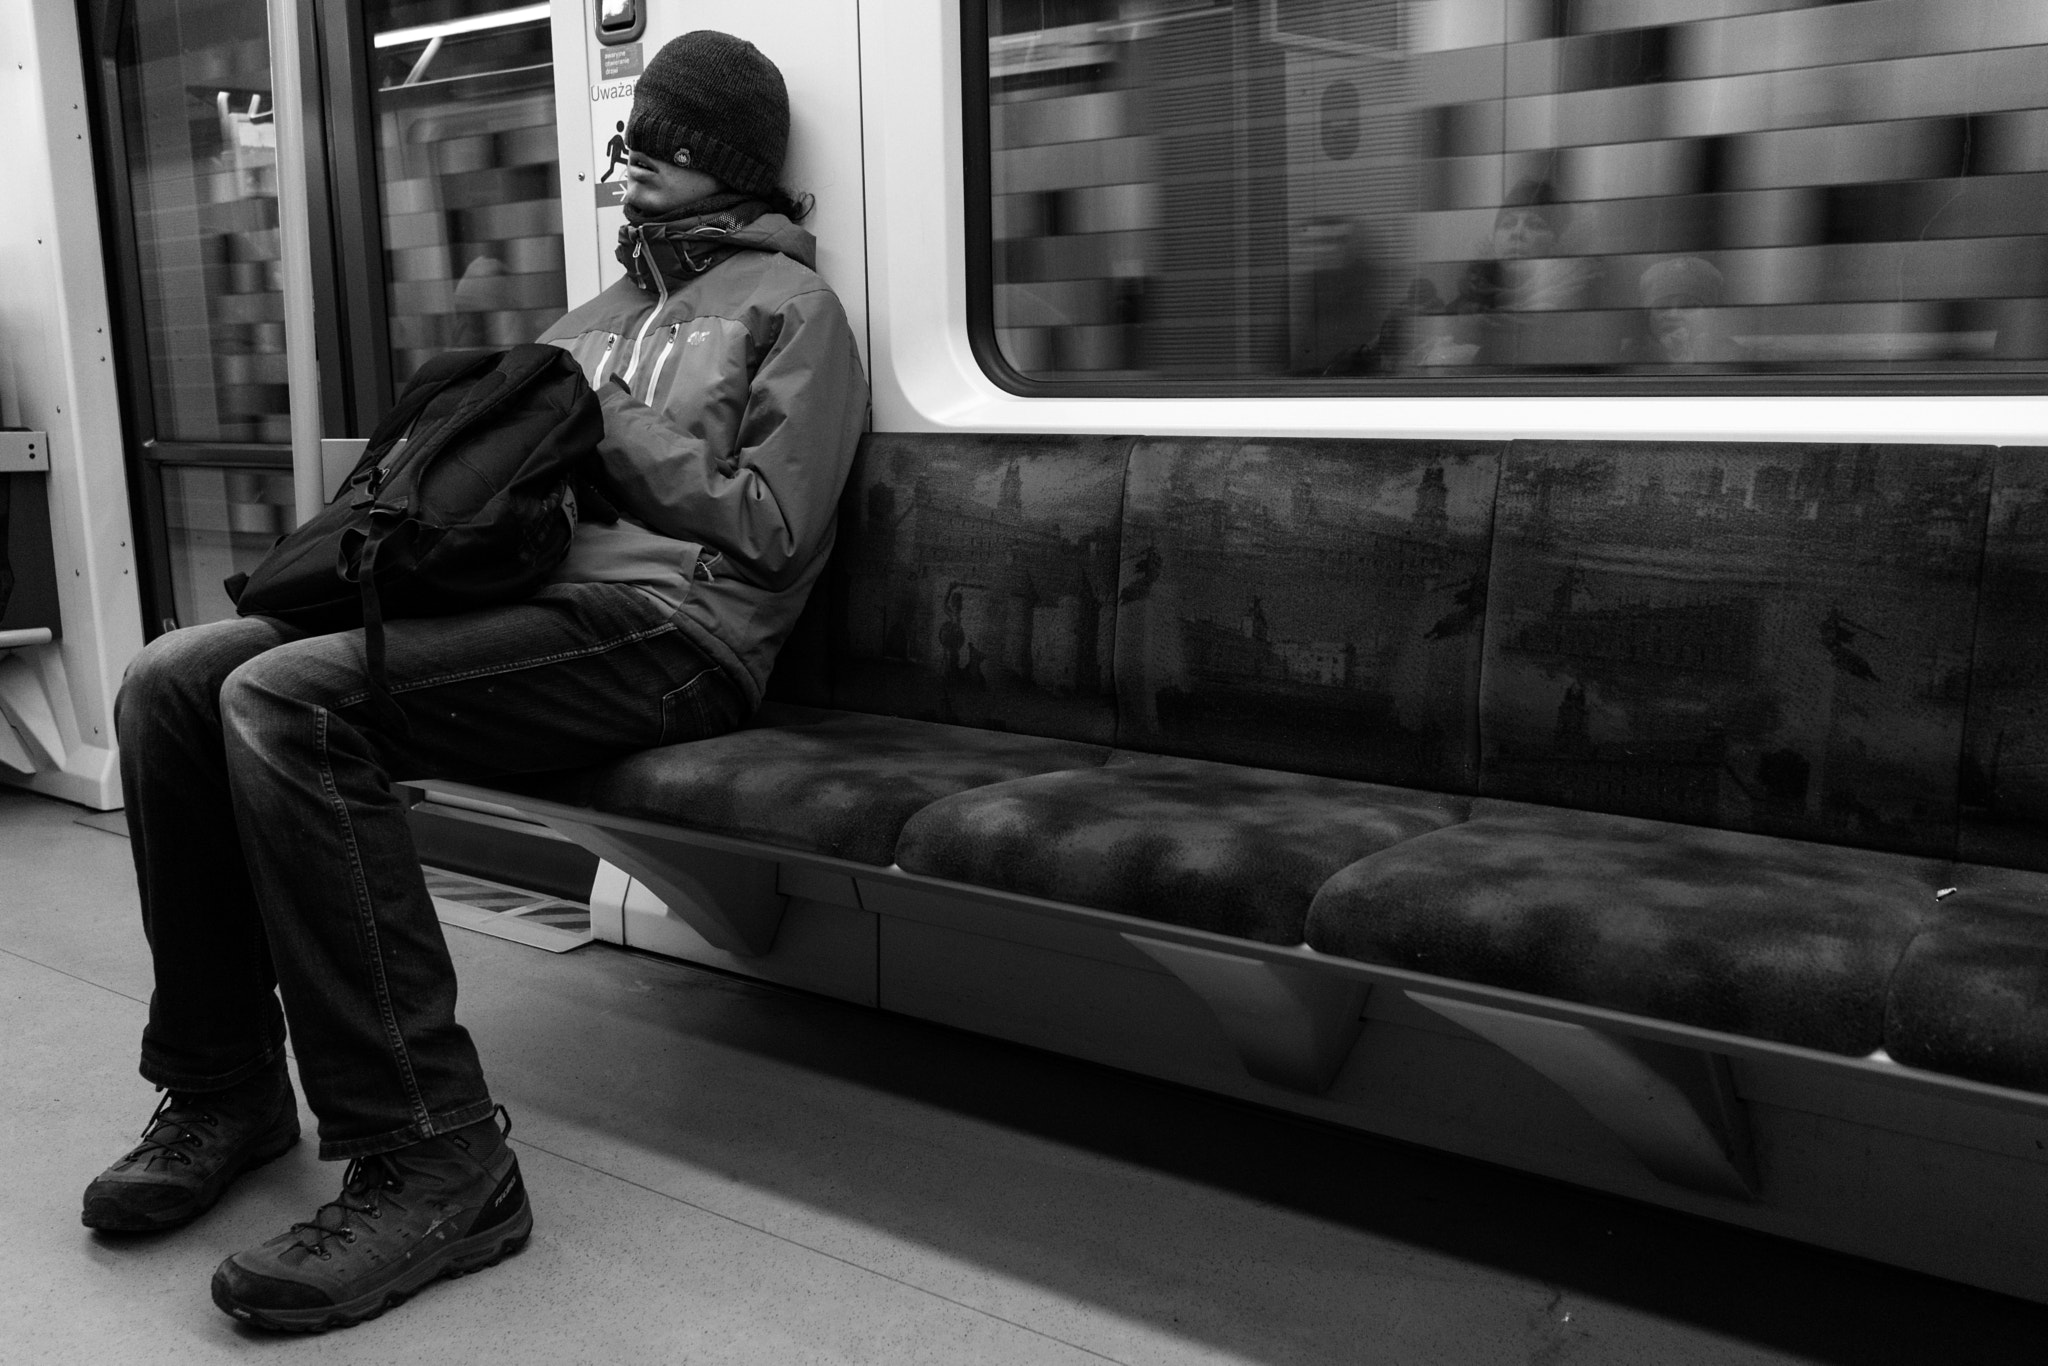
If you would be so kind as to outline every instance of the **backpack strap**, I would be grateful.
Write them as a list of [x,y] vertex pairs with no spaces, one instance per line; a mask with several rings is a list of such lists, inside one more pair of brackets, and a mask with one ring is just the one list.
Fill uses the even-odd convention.
[[[371,707],[396,739],[409,736],[409,722],[389,692],[381,601],[376,580],[376,563],[380,549],[411,522],[402,509],[379,506],[375,489],[367,499],[357,501],[356,508],[368,511],[369,530],[364,534],[357,569]],[[400,399],[377,426],[365,451],[365,463],[384,457],[394,442],[411,438],[427,406],[447,388],[501,363],[501,351],[438,355],[419,370]]]
[[359,561],[359,584],[370,707],[388,729],[393,738],[403,740],[410,735],[409,722],[388,690],[384,622],[375,576],[377,555],[391,539],[411,524],[409,520],[384,509],[371,509],[371,528],[364,539]]

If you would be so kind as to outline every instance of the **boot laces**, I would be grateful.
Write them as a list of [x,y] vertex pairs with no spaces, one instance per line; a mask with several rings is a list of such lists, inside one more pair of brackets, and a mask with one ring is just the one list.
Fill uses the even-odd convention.
[[211,1108],[198,1104],[195,1098],[167,1090],[143,1129],[142,1140],[126,1156],[129,1161],[147,1162],[159,1159],[191,1165],[192,1151],[204,1146],[208,1134],[200,1132],[202,1128],[210,1132],[218,1126],[219,1119]]
[[297,1242],[323,1261],[332,1255],[327,1246],[329,1239],[338,1239],[347,1245],[356,1242],[356,1229],[352,1215],[378,1220],[383,1216],[382,1202],[386,1195],[403,1191],[404,1183],[381,1154],[351,1160],[345,1171],[342,1189],[336,1199],[321,1206],[313,1220],[294,1223],[287,1232],[298,1235]]
[[[380,1220],[383,1215],[382,1201],[388,1196],[404,1192],[405,1182],[394,1160],[402,1150],[352,1159],[345,1170],[342,1190],[336,1199],[321,1206],[312,1221],[294,1223],[287,1232],[298,1236],[297,1243],[324,1261],[332,1255],[327,1245],[331,1238],[350,1245],[356,1241],[356,1230],[351,1215]],[[501,1104],[494,1112],[503,1125],[502,1133],[508,1137],[512,1128],[509,1114]],[[454,1140],[466,1151],[469,1144],[458,1137]]]

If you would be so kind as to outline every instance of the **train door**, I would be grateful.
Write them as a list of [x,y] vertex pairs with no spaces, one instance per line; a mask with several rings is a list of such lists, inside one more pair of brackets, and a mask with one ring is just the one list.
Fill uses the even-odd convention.
[[528,341],[566,307],[550,6],[459,0],[101,0],[90,15],[115,306],[125,344],[124,404],[149,633],[230,615],[222,578],[249,565],[313,506],[412,370],[439,349]]

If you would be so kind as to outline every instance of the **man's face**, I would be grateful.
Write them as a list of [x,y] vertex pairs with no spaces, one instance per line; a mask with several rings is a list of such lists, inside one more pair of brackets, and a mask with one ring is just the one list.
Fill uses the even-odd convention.
[[622,203],[643,217],[653,217],[668,213],[704,198],[719,189],[719,182],[703,172],[654,159],[636,150],[629,150]]
[[1555,226],[1540,207],[1518,206],[1502,209],[1497,216],[1494,231],[1495,254],[1501,259],[1523,259],[1550,255],[1555,246],[1558,235]]
[[1652,332],[1665,358],[1677,363],[1699,359],[1697,352],[1707,338],[1711,318],[1696,299],[1683,298],[1669,301],[1650,310]]

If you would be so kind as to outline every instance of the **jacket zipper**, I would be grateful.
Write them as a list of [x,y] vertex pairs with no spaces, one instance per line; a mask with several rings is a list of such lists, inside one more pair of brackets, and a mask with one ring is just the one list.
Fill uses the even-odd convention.
[[[621,381],[630,388],[641,354],[642,347],[649,329],[668,303],[669,293],[661,271],[650,262],[650,272],[655,280],[660,300],[642,324],[634,343],[631,357],[626,369],[621,375]],[[635,243],[634,258],[645,258],[644,237]]]
[[594,369],[594,384],[600,385],[604,382],[608,365],[619,341],[619,333],[607,334],[607,344]]
[[676,347],[683,324],[679,322],[670,326],[668,341],[658,355],[650,374],[647,390],[648,402],[654,402],[662,373]]

